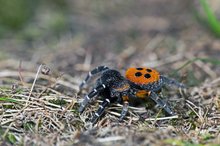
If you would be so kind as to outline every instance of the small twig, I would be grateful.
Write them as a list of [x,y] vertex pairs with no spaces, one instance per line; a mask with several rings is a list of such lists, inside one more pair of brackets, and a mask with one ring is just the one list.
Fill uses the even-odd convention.
[[2,122],[1,121],[1,126],[6,124],[9,123],[13,123],[11,122],[15,121],[15,119],[9,119],[9,120]]
[[154,123],[152,124],[155,126],[159,115],[162,111],[162,107],[157,114],[156,114]]
[[13,122],[11,122],[5,131],[2,137],[5,139],[7,134],[12,127]]
[[[47,75],[41,75],[38,77],[46,80],[51,80],[52,82],[56,82],[58,83],[56,84],[60,84],[62,85],[71,88],[69,89],[73,89],[77,91],[79,90],[78,85],[73,84],[69,82],[67,82],[63,80],[59,80],[57,81],[57,78],[48,77]],[[0,72],[0,78],[5,77],[17,77],[18,75],[17,76],[17,71],[3,70],[1,71]],[[22,74],[25,76],[35,77],[37,75],[31,72],[23,72]]]
[[27,100],[26,105],[27,107],[27,104],[31,95],[33,90],[36,83],[36,81],[41,70],[42,64],[38,67],[38,68],[37,72],[32,85],[29,95]]
[[[28,99],[28,100],[16,99],[18,101],[22,101],[20,102],[25,101],[27,102],[25,103],[29,103],[30,104],[31,103],[37,105],[42,106],[41,102],[42,103],[46,105],[53,106],[54,107],[61,108],[61,106],[59,105],[54,104],[50,102],[44,100],[31,97],[23,95],[18,94],[18,95],[15,96],[19,97],[23,97]],[[37,102],[27,101],[29,100],[30,99],[37,101],[39,102]],[[49,108],[51,107],[46,107]]]
[[72,102],[66,107],[67,108],[63,110],[61,116],[62,117],[68,110],[69,109],[73,109],[71,108],[75,105],[76,101],[72,100]]
[[83,64],[76,64],[75,67],[76,70],[84,71],[88,71],[90,69],[91,65],[92,58],[92,54],[88,49],[85,56],[85,59]]
[[10,130],[12,130],[16,132],[23,133],[24,131],[23,130],[19,130],[13,127],[5,126],[1,126],[1,128],[6,128]]
[[123,136],[114,136],[110,137],[102,138],[97,138],[97,141],[103,143],[110,142],[114,141],[125,140],[125,137]]
[[[195,107],[197,106],[190,101],[188,100],[186,100],[187,103],[186,104],[199,118],[202,123],[204,120],[204,119],[200,114],[199,116],[198,111],[197,113],[191,105],[193,105]],[[198,108],[199,107],[197,107],[197,108]]]
[[42,118],[41,116],[36,120],[35,131],[37,134],[38,132]]
[[216,83],[220,82],[220,77],[218,78],[217,78],[210,82],[206,83],[203,87],[203,88],[208,87],[212,87],[216,84],[219,85]]
[[[148,118],[144,120],[146,121],[158,121],[165,120],[178,119],[179,118],[178,115],[174,115],[174,116],[165,117],[157,118]],[[137,118],[136,120],[138,120]]]
[[[46,87],[46,88],[43,89],[37,97],[38,98],[40,98],[44,92],[46,92],[48,88],[52,88],[56,85],[58,80],[62,77],[63,74],[61,74],[61,75],[57,77],[55,82],[52,82],[51,78],[49,81],[49,83]],[[50,75],[49,77],[51,77]]]
[[20,59],[18,71],[19,73],[19,77],[22,84],[23,86],[24,84],[23,78],[21,73],[22,71],[22,66],[21,68],[22,64],[22,61]]
[[[45,115],[46,118],[50,119],[51,123],[52,122],[51,126],[52,124],[54,128],[56,128],[61,134],[63,127],[64,129],[64,126],[61,122],[57,121],[55,121],[55,119],[53,117]],[[54,123],[54,124],[53,125],[53,123]]]
[[[175,119],[179,118],[178,115],[174,115],[174,116],[165,117],[157,118],[148,118],[144,120],[146,121],[157,121],[164,120]],[[120,116],[120,113],[109,111],[108,113],[118,116]],[[139,121],[139,118],[134,118],[136,117],[132,118],[133,121]]]

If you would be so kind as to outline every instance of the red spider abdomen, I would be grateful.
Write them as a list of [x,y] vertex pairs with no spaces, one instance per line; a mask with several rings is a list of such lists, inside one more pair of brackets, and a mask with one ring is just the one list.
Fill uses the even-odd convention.
[[153,69],[149,68],[129,68],[128,70],[127,68],[126,74],[127,75],[125,75],[128,80],[136,84],[144,84],[153,83],[159,80],[160,76],[159,72]]

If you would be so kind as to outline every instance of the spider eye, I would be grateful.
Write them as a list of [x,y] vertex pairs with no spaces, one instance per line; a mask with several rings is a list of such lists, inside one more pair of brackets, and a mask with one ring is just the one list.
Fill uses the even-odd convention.
[[111,91],[111,97],[116,97],[120,96],[120,93],[116,91]]
[[119,97],[117,96],[121,95],[117,92],[115,94],[115,96]]
[[123,92],[122,95],[123,96],[127,96],[127,92]]

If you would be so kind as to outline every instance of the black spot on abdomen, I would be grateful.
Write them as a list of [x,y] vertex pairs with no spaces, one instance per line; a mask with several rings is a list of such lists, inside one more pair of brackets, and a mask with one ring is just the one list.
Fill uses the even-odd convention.
[[143,68],[135,68],[138,70],[143,70]]
[[138,77],[142,76],[142,73],[141,72],[137,72],[136,71],[135,76]]
[[152,72],[152,70],[150,69],[146,69],[147,72]]
[[144,77],[147,78],[151,78],[151,75],[149,74],[145,74]]

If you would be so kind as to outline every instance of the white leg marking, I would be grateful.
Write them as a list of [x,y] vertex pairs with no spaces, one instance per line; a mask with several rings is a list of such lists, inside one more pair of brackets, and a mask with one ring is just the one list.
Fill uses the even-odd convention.
[[88,95],[87,94],[86,97],[89,101],[90,99]]
[[102,83],[103,88],[105,88],[107,87],[103,84]]
[[95,89],[92,90],[95,92],[97,92],[97,90]]
[[110,103],[110,100],[108,99],[104,99],[109,103]]
[[94,114],[98,117],[101,116],[97,113]]
[[164,108],[168,105],[165,103],[163,107]]

